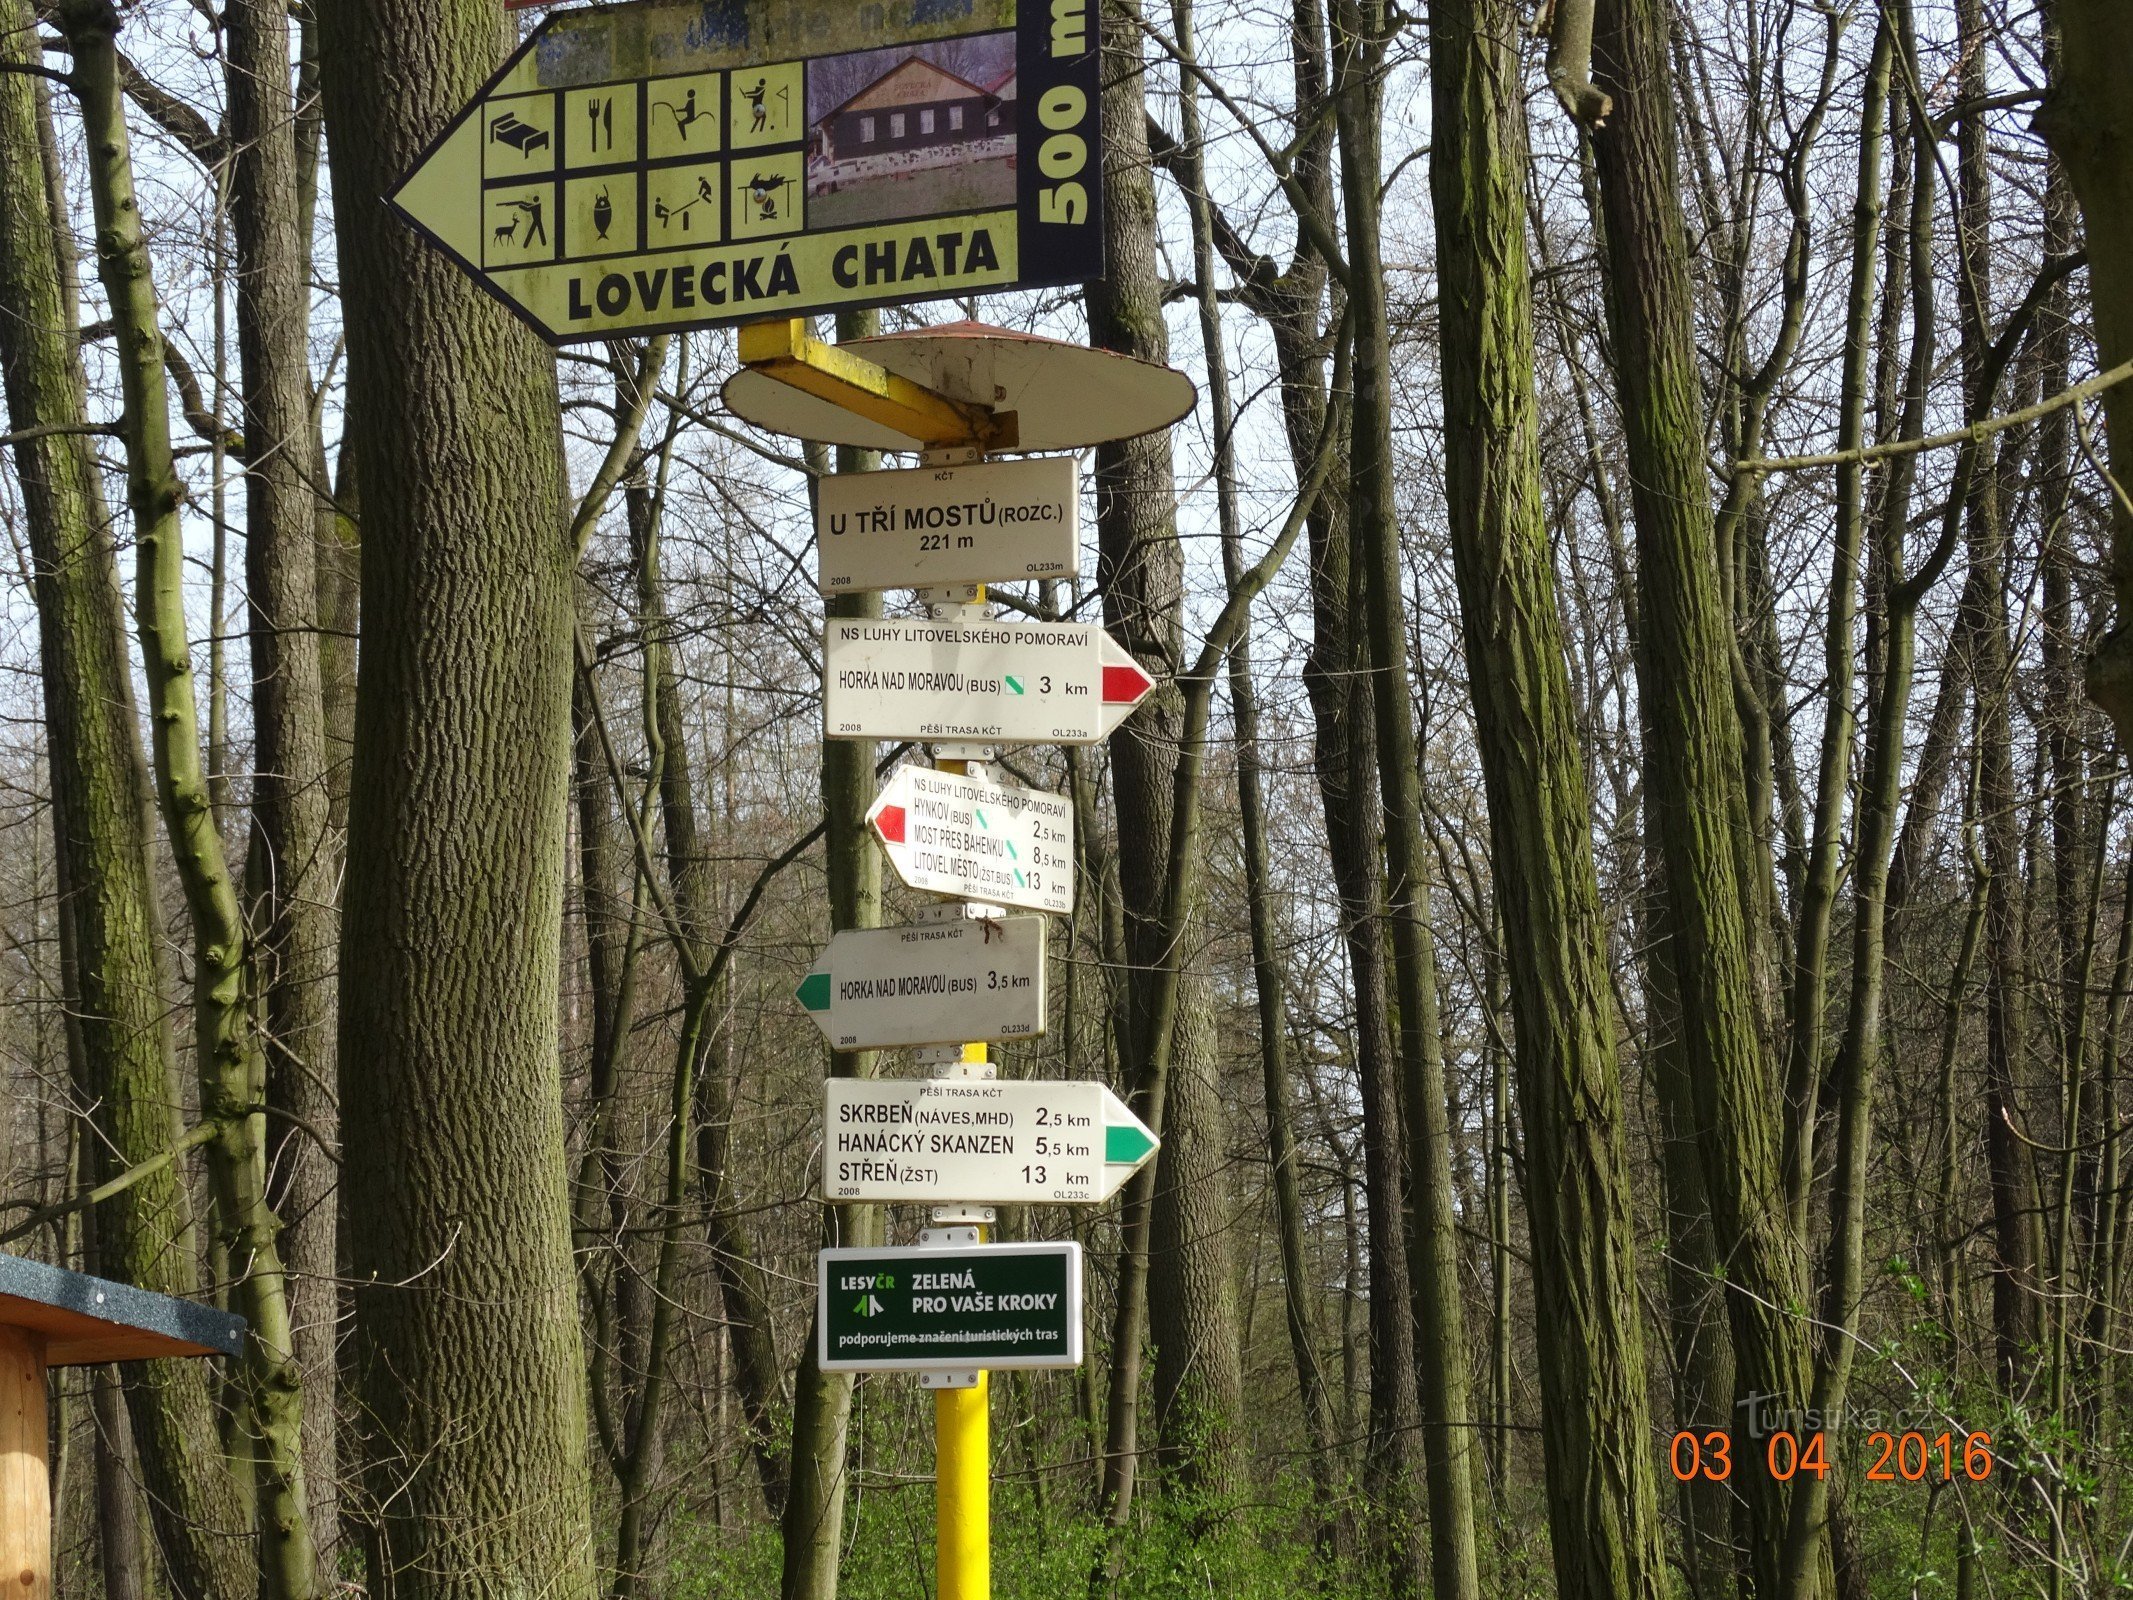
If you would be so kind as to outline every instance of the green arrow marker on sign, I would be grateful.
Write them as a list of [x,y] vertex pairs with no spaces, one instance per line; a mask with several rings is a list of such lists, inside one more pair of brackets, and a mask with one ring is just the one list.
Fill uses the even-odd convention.
[[810,1012],[823,1012],[830,1008],[832,997],[832,980],[829,972],[811,972],[803,978],[796,990],[796,995],[803,1007]]
[[1145,1127],[1135,1124],[1110,1124],[1105,1127],[1105,1160],[1107,1165],[1124,1165],[1137,1167],[1156,1147],[1157,1142]]

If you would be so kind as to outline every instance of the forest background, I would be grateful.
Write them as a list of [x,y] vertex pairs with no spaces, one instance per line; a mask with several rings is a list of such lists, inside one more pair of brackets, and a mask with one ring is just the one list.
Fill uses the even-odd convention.
[[[1009,612],[1104,621],[1167,685],[1105,748],[1016,750],[1002,768],[1076,804],[1080,911],[1055,929],[1052,1030],[1001,1055],[1007,1076],[1103,1078],[1164,1132],[1163,1154],[1111,1209],[1010,1213],[1007,1237],[1080,1239],[1089,1259],[1090,1361],[995,1385],[995,1585],[1001,1596],[1091,1595],[2093,1596],[2133,1584],[2127,1443],[2129,838],[2121,739],[2133,682],[2114,610],[2133,590],[2133,16],[2113,0],[1552,0],[1090,2],[1103,50],[1108,277],[1082,290],[844,318],[841,336],[963,314],[1179,364],[1203,403],[1173,434],[1091,452],[1084,579],[994,592]],[[811,1361],[815,1249],[910,1234],[915,1217],[820,1204],[820,1079],[899,1063],[828,1055],[791,991],[832,929],[907,916],[859,821],[897,749],[822,742],[808,485],[880,463],[757,435],[719,408],[732,337],[706,332],[550,353],[389,215],[379,200],[530,23],[482,0],[0,0],[0,525],[0,1247],[241,1310],[255,1332],[244,1361],[63,1374],[51,1389],[57,1593],[80,1597],[930,1594],[930,1404],[908,1379],[824,1376]]]

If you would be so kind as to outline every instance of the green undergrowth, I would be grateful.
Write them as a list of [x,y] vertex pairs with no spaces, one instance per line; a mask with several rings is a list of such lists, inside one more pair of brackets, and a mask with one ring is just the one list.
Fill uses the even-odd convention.
[[[1387,1592],[1355,1558],[1323,1555],[1311,1536],[1315,1518],[1308,1490],[1300,1483],[1215,1503],[1144,1492],[1130,1527],[1115,1537],[1102,1526],[1085,1489],[1049,1484],[1041,1511],[1035,1497],[1011,1480],[995,1486],[992,1531],[992,1594],[995,1600],[1299,1600],[1309,1596],[1372,1597]],[[937,1593],[934,1566],[934,1496],[928,1481],[864,1484],[848,1521],[839,1600],[930,1600]],[[738,1532],[685,1521],[669,1530],[666,1581],[658,1591],[674,1600],[777,1593],[779,1574],[779,1533],[767,1524]]]

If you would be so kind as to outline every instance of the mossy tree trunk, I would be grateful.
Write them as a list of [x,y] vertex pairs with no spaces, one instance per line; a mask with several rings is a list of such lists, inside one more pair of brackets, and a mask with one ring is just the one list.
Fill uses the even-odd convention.
[[[1808,1402],[1805,1253],[1792,1226],[1781,1176],[1780,1081],[1765,1051],[1758,961],[1761,855],[1750,813],[1742,730],[1730,668],[1733,626],[1721,589],[1711,485],[1703,463],[1704,401],[1693,331],[1688,242],[1680,206],[1675,107],[1667,54],[1671,9],[1661,0],[1598,0],[1594,76],[1615,107],[1594,138],[1600,178],[1603,267],[1636,525],[1639,695],[1647,717],[1646,792],[1663,857],[1662,914],[1680,1003],[1678,1020],[1717,1261],[1724,1262],[1739,1394],[1760,1393],[1772,1409],[1796,1412]],[[1733,1475],[1749,1511],[1749,1568],[1758,1593],[1779,1592],[1791,1488],[1763,1471]],[[1827,1542],[1817,1534],[1813,1593],[1827,1590]],[[1761,1444],[1741,1435],[1736,1452],[1752,1465]]]
[[[54,835],[65,909],[71,1009],[82,1049],[82,1095],[95,1107],[87,1179],[99,1184],[172,1148],[181,1134],[151,853],[151,781],[142,747],[112,525],[87,419],[87,384],[78,354],[75,265],[58,201],[57,154],[44,84],[16,67],[42,64],[31,0],[0,0],[0,306],[0,367],[12,431],[31,435],[13,444],[35,591]],[[217,1431],[208,1364],[173,1359],[128,1368],[124,1388],[158,1539],[173,1589],[185,1600],[249,1600],[255,1581],[242,1538],[244,1513],[235,1481],[196,1448]],[[155,1292],[191,1298],[199,1289],[194,1237],[180,1170],[168,1166],[136,1181],[96,1209],[97,1270]]]
[[1431,166],[1441,280],[1440,327],[1451,538],[1493,846],[1492,875],[1502,914],[1525,1154],[1524,1189],[1532,1243],[1548,1498],[1557,1591],[1565,1600],[1659,1600],[1669,1589],[1652,1456],[1638,1287],[1632,1181],[1627,1154],[1607,941],[1591,838],[1592,801],[1580,744],[1542,493],[1530,287],[1525,250],[1527,153],[1519,71],[1518,10],[1512,0],[1435,0],[1430,12],[1433,101]]
[[217,826],[200,749],[183,583],[182,495],[171,438],[163,341],[151,263],[136,197],[116,35],[121,21],[111,0],[66,0],[54,14],[74,56],[73,80],[87,139],[100,275],[109,303],[122,390],[128,493],[136,546],[135,617],[148,690],[157,798],[191,923],[194,961],[192,1002],[202,1119],[215,1129],[204,1145],[215,1214],[215,1236],[235,1278],[233,1298],[249,1320],[236,1429],[250,1464],[262,1590],[271,1600],[305,1600],[317,1582],[302,1464],[302,1397],[276,1219],[265,1192],[264,1054],[252,1006],[258,967]]

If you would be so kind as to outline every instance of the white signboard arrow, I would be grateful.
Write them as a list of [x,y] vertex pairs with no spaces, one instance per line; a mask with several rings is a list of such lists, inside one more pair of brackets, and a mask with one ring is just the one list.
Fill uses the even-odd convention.
[[830,619],[825,625],[825,730],[829,737],[1030,743],[1094,744],[1108,735],[1154,687],[1153,681],[1126,651],[1095,625],[916,619]]
[[824,595],[855,591],[1070,576],[1078,561],[1078,484],[1076,459],[1068,455],[949,467],[836,475],[820,480],[817,511],[819,588]]
[[1016,1039],[1042,1035],[1046,1029],[1046,920],[1036,915],[964,919],[882,929],[837,932],[796,993],[834,1048],[845,1050]]
[[832,1201],[964,1203],[1096,1203],[1111,1197],[1157,1150],[1160,1141],[1105,1085],[1095,1082],[839,1079],[827,1081],[822,1193]]
[[911,888],[929,892],[1071,916],[1074,899],[1072,809],[1067,799],[1041,791],[906,765],[895,771],[868,813],[868,821],[901,880]]

